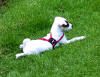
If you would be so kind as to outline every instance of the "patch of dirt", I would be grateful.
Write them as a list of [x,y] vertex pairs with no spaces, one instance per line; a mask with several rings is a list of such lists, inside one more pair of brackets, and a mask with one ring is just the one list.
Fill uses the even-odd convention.
[[0,6],[5,5],[6,4],[6,0],[0,0]]

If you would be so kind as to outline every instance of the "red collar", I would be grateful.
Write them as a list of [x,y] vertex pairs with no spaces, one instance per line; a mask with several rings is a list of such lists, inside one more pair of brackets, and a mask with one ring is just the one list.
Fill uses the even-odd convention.
[[56,40],[52,37],[52,33],[50,33],[50,38],[49,39],[41,38],[39,39],[42,40],[47,41],[51,43],[53,47],[54,48],[57,43],[64,37],[64,32],[63,35],[58,39],[60,40]]

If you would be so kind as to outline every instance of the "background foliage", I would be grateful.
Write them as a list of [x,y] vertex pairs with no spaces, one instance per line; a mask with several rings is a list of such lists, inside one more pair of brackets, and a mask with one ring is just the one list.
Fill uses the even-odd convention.
[[[0,10],[0,77],[100,77],[100,29],[100,0],[49,0],[7,0],[7,4],[6,5],[1,7]],[[54,49],[38,55],[34,55],[23,57],[17,60],[15,59],[15,55],[18,53],[23,52],[19,49],[19,45],[22,43],[23,39],[28,37],[32,39],[36,39],[44,36],[48,33],[49,33],[51,25],[52,25],[53,21],[56,16],[61,16],[66,18],[70,22],[74,25],[73,30],[64,33],[67,35],[68,39],[70,39],[77,36],[84,35],[87,37],[85,40],[75,42],[67,45],[63,45],[59,47]]]

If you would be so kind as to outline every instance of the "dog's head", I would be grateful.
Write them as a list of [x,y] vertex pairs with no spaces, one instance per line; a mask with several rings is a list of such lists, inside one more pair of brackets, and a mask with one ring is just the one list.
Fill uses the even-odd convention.
[[68,22],[65,18],[61,17],[55,17],[54,23],[59,27],[60,27],[62,31],[68,30],[67,31],[72,29],[72,24]]

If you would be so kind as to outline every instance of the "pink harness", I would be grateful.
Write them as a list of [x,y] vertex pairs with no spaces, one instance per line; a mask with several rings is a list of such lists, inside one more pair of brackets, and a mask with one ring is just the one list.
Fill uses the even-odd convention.
[[54,48],[57,43],[64,37],[64,34],[61,36],[59,40],[55,40],[52,36],[51,32],[50,34],[50,38],[49,39],[41,38],[39,39],[42,40],[46,41],[52,44],[53,48]]

